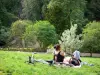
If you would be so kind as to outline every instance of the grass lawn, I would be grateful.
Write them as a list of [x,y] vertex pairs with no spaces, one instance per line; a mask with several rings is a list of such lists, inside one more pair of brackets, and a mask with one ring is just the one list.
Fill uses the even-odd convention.
[[[28,56],[32,55],[30,54],[32,53],[20,52],[4,51],[0,51],[0,75],[100,75],[100,58],[94,58],[86,57],[82,57],[82,61],[86,61],[86,62],[94,64],[94,66],[83,65],[81,68],[64,67],[60,67],[50,66],[46,64],[38,63],[33,64],[29,64],[24,61],[27,61],[28,60]],[[38,59],[43,59],[47,60],[52,59],[52,54],[35,54],[35,58]]]

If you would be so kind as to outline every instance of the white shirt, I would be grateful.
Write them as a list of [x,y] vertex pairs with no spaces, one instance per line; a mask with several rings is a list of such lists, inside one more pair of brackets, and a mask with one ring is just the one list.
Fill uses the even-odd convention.
[[79,59],[80,59],[80,52],[76,50],[73,54],[74,56],[74,58]]

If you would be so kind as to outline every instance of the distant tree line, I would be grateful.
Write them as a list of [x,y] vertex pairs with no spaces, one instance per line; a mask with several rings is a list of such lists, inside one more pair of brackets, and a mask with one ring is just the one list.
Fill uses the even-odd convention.
[[[36,46],[44,49],[51,44],[55,44],[59,42],[56,40],[62,40],[61,37],[63,32],[64,34],[65,30],[70,30],[73,25],[76,24],[77,24],[77,29],[76,27],[75,35],[82,35],[79,39],[79,40],[83,40],[83,46],[80,48],[83,52],[85,47],[88,50],[85,52],[90,51],[99,52],[98,49],[99,46],[98,47],[94,47],[95,44],[92,46],[90,42],[94,42],[95,40],[97,46],[98,45],[100,44],[99,42],[96,42],[96,40],[96,39],[100,36],[95,34],[99,34],[99,28],[98,30],[99,25],[100,15],[100,0],[0,0],[0,46],[3,47],[11,46],[16,47],[36,47]],[[90,35],[90,32],[92,32],[92,25],[96,26],[94,33],[96,37],[92,34]],[[90,36],[94,36],[93,37],[90,37]],[[89,36],[89,37],[90,38],[86,37]],[[97,27],[97,32],[96,30]],[[66,35],[68,34],[67,32]]]

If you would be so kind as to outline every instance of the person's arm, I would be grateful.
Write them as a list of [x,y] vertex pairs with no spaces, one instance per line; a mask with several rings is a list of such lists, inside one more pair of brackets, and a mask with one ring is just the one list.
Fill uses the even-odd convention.
[[73,55],[75,55],[75,52],[73,52]]
[[65,56],[65,54],[62,50],[60,53],[60,55]]
[[53,61],[57,61],[57,56],[55,56],[55,60]]

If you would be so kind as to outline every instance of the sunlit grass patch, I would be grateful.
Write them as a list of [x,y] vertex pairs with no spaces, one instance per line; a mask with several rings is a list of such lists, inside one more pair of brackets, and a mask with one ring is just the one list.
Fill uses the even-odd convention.
[[[46,64],[40,63],[38,62],[34,64],[30,64],[27,62],[25,62],[29,59],[27,58],[33,54],[31,53],[24,52],[20,52],[4,51],[0,51],[0,75],[100,75],[100,58],[94,58],[86,57],[82,57],[82,61],[87,62],[90,64],[91,64],[91,63],[95,65],[93,66],[84,65],[80,68],[60,67],[51,66]],[[53,54],[40,53],[42,54],[38,53],[36,54],[34,54],[34,58],[37,59],[51,60],[53,56],[51,55]]]

